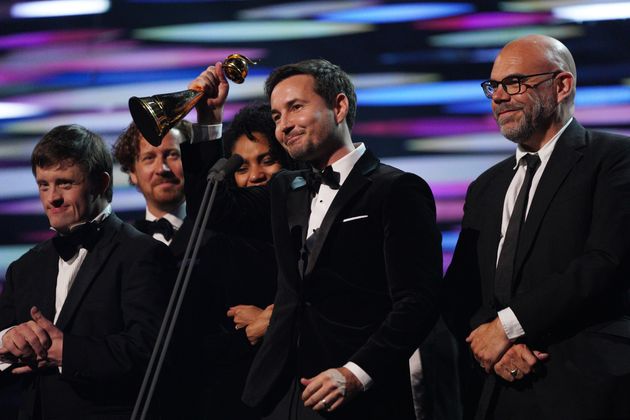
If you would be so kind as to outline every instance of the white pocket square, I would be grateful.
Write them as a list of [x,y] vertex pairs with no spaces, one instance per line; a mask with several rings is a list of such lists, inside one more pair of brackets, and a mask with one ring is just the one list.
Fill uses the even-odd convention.
[[359,215],[361,216],[356,216],[344,219],[342,222],[343,223],[360,219],[368,218],[368,215]]

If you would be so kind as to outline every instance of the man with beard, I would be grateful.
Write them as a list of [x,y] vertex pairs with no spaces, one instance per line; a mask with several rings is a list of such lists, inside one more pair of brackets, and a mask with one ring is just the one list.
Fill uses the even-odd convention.
[[189,140],[191,136],[191,125],[186,121],[181,121],[167,133],[159,146],[153,146],[144,138],[134,123],[130,124],[126,130],[119,136],[113,148],[113,154],[120,164],[123,171],[129,175],[129,182],[141,192],[146,202],[146,211],[145,218],[135,222],[135,227],[142,231],[151,235],[156,239],[169,245],[175,234],[182,226],[185,215],[184,200],[184,177],[181,159],[180,144]]
[[630,228],[630,140],[623,136],[586,130],[573,117],[576,88],[576,68],[571,53],[561,42],[549,37],[532,34],[508,43],[495,59],[490,79],[482,83],[483,92],[491,102],[494,116],[503,135],[517,144],[516,154],[492,167],[471,184],[467,194],[462,229],[451,265],[445,277],[447,317],[452,327],[470,347],[477,367],[485,370],[485,381],[477,409],[478,419],[557,419],[630,418],[630,324],[628,299]]
[[[310,164],[309,169],[278,172],[266,186],[220,191],[210,223],[217,229],[236,229],[246,233],[272,233],[278,270],[278,290],[269,327],[250,371],[243,395],[245,403],[261,410],[265,419],[415,419],[409,375],[409,357],[434,325],[438,312],[437,301],[441,272],[440,234],[436,227],[434,199],[428,185],[417,176],[383,164],[361,143],[354,143],[351,134],[356,112],[356,95],[350,77],[337,66],[323,59],[313,59],[276,68],[268,78],[266,85],[276,137],[292,158]],[[216,90],[209,86],[203,88],[209,96]]]

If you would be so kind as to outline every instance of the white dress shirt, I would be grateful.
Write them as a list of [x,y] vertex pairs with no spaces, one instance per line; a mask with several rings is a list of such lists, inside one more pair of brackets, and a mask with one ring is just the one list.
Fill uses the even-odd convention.
[[[527,169],[524,160],[520,160],[527,152],[519,145],[516,151],[516,164],[515,168],[517,171],[510,184],[505,197],[502,216],[501,235],[497,251],[496,264],[498,264],[499,257],[502,249],[508,225],[518,194],[524,181]],[[532,180],[526,208],[525,218],[527,217],[529,210],[540,180],[545,170],[552,153],[559,138],[574,118],[571,118],[541,149],[536,152],[540,159],[540,164]],[[497,312],[499,319],[509,340],[514,340],[526,334],[512,309],[508,307]]]

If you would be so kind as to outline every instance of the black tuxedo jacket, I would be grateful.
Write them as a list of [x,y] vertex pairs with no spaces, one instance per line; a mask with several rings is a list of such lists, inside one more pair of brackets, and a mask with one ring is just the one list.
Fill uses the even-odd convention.
[[418,177],[381,163],[367,150],[353,169],[336,196],[321,225],[307,261],[299,263],[301,247],[305,239],[312,197],[305,181],[306,171],[284,171],[274,176],[268,188],[248,188],[220,198],[220,205],[212,219],[217,227],[225,226],[224,219],[231,216],[231,226],[263,235],[270,220],[278,268],[278,290],[270,326],[250,371],[243,399],[249,405],[270,409],[287,389],[289,381],[301,377],[311,377],[328,368],[340,367],[349,361],[355,362],[374,379],[373,387],[330,416],[351,419],[414,418],[409,376],[408,359],[435,323],[437,316],[437,291],[441,275],[440,232],[436,229],[434,200],[428,185]]
[[[509,304],[527,334],[520,339],[531,349],[548,352],[551,356],[532,377],[532,385],[538,404],[550,419],[630,418],[630,324],[628,298],[630,251],[630,143],[629,138],[586,130],[574,120],[558,140],[535,193],[521,236],[514,271],[513,295]],[[494,296],[494,279],[504,197],[514,174],[515,158],[511,157],[489,169],[470,185],[467,195],[461,234],[445,280],[447,287],[448,319],[461,340],[474,328],[495,318],[498,310]],[[509,386],[494,375],[488,375],[477,416],[484,418],[488,405],[487,397],[495,385]]]
[[[73,283],[56,324],[64,333],[62,374],[56,369],[43,370],[24,376],[20,419],[30,419],[38,410],[44,419],[122,419],[130,416],[160,324],[173,271],[172,258],[166,246],[144,235],[112,214],[102,223],[101,236],[93,250],[88,253]],[[30,320],[30,308],[35,304],[49,320],[54,318],[55,292],[59,258],[50,239],[36,246],[9,266],[4,290],[0,298],[0,330]]]

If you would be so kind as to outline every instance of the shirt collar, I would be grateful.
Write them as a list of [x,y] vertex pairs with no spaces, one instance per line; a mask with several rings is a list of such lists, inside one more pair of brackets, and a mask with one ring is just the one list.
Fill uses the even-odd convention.
[[[183,220],[185,216],[185,203],[182,203],[174,213],[167,213],[162,217],[168,220],[175,229],[179,229],[183,223]],[[148,208],[146,208],[145,215],[145,219],[149,221],[154,221],[158,219],[155,215],[150,212]]]
[[[556,145],[557,141],[566,129],[573,120],[572,116],[567,123],[540,149],[536,153],[539,157],[541,161],[541,165],[544,165],[549,159]],[[513,169],[517,168],[520,162],[522,157],[529,153],[530,153],[522,148],[519,143],[516,150],[516,163]]]
[[[90,221],[91,222],[101,223],[104,220],[109,216],[112,212],[111,204],[108,204],[97,216]],[[69,231],[71,231],[82,225],[83,225],[88,222],[87,221],[83,221],[72,225],[70,226]],[[50,229],[56,232],[58,231],[55,228],[51,226]]]
[[354,145],[355,149],[338,160],[331,164],[334,171],[340,174],[339,184],[342,185],[349,174],[358,160],[359,160],[366,150],[364,143],[355,143]]

